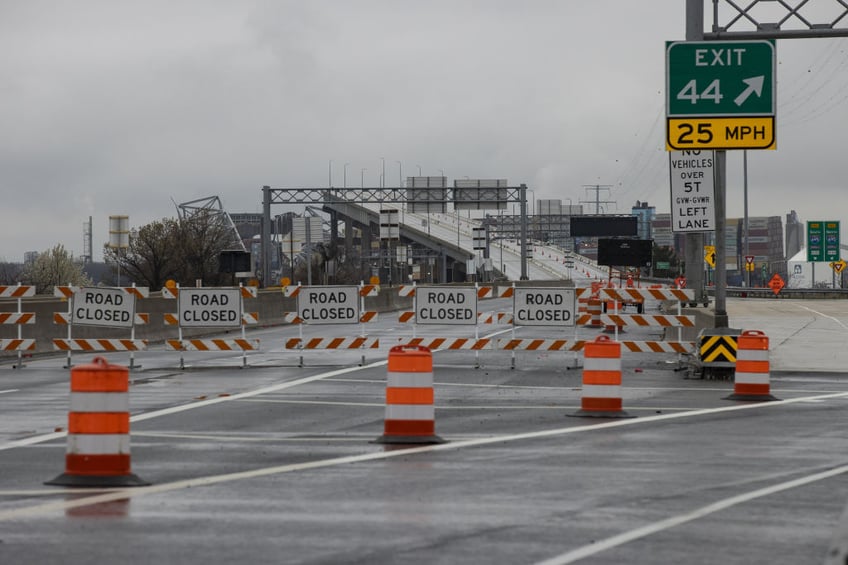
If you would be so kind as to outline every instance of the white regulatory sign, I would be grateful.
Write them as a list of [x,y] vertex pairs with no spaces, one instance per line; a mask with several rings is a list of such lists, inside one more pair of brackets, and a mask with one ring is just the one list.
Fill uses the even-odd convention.
[[72,324],[77,325],[120,327],[132,327],[134,322],[135,308],[135,296],[127,293],[118,288],[82,287],[73,295],[73,307],[71,319]]
[[714,151],[690,150],[692,151],[669,151],[670,169],[671,202],[672,232],[698,232],[713,231],[715,227],[714,182]]
[[359,311],[359,286],[319,286],[317,287],[303,287],[297,296],[297,304],[298,316],[310,324],[351,324],[358,323],[360,318]]
[[513,315],[515,325],[532,326],[575,326],[575,290],[570,288],[514,288],[514,310]]
[[430,286],[417,286],[416,291],[416,308],[415,315],[417,324],[468,325],[477,325],[477,288],[454,288]]
[[242,308],[241,291],[237,288],[230,289],[214,288],[181,288],[178,297],[178,304],[180,327],[239,327],[242,322]]

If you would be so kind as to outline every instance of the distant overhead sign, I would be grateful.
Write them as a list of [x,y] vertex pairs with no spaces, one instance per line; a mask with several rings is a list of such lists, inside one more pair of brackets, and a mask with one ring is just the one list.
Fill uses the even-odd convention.
[[379,218],[380,224],[380,239],[385,240],[396,240],[400,238],[399,221],[400,212],[396,209],[381,209]]
[[652,265],[652,248],[653,240],[623,239],[598,239],[598,265],[611,266],[648,267]]
[[453,197],[454,205],[457,210],[484,209],[495,209],[502,210],[507,208],[508,196],[508,184],[507,179],[463,179],[454,181]]
[[831,262],[840,260],[840,250],[839,246],[840,238],[840,221],[809,221],[807,224],[807,261],[812,262]]
[[714,231],[715,225],[713,151],[693,150],[691,151],[673,151],[669,153],[669,163],[671,194],[672,232],[699,232]]
[[637,236],[637,217],[629,215],[581,215],[570,217],[570,235],[573,237],[598,237]]
[[436,177],[407,177],[406,199],[409,203],[409,211],[415,213],[445,213],[447,209],[447,177],[441,176]]

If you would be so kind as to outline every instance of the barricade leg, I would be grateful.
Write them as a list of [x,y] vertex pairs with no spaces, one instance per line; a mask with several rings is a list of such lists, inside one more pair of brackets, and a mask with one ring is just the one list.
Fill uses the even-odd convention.
[[129,423],[129,372],[126,367],[108,364],[104,357],[95,357],[93,363],[71,368],[71,385],[65,472],[44,484],[63,486],[92,487],[142,486],[149,484],[131,472]]
[[769,338],[760,330],[746,330],[737,339],[737,352],[734,382],[734,393],[726,397],[727,400],[758,401],[771,401],[780,400],[770,394],[770,379]]
[[393,346],[389,353],[388,363],[384,433],[376,442],[387,444],[432,444],[446,442],[435,434],[435,421],[432,352],[425,346]]
[[568,415],[578,417],[621,418],[634,417],[622,409],[621,344],[616,341],[612,341],[608,336],[602,335],[584,345],[584,355],[583,383],[581,395],[581,409],[575,413]]

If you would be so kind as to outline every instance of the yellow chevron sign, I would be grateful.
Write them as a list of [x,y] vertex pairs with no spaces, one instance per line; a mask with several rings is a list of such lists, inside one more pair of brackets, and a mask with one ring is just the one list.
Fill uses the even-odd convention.
[[730,363],[735,363],[736,359],[737,343],[737,337],[729,335],[716,335],[714,336],[702,336],[700,347],[700,357],[702,362],[709,363],[725,362]]

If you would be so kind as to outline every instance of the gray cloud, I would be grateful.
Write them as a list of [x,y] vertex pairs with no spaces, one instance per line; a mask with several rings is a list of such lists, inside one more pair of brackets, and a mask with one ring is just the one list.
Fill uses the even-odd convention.
[[[367,185],[378,185],[382,156],[386,159],[387,184],[397,184],[400,160],[404,174],[446,174],[451,178],[500,177],[532,187],[537,198],[586,199],[585,184],[609,184],[620,213],[642,199],[668,211],[668,168],[664,144],[664,41],[684,37],[683,2],[446,1],[184,2],[127,3],[89,0],[78,2],[39,1],[4,4],[0,11],[0,115],[5,134],[0,140],[0,179],[4,196],[0,257],[18,261],[26,250],[44,250],[59,242],[82,254],[82,223],[93,216],[96,252],[107,239],[109,214],[129,214],[132,226],[175,214],[173,203],[219,194],[230,211],[259,211],[262,186],[325,186],[328,181],[328,161],[333,160],[333,183],[341,186],[345,162],[350,185],[359,184],[362,171]],[[778,45],[778,151],[749,152],[751,215],[781,215],[795,208],[803,219],[843,219],[837,206],[844,187],[841,124],[848,123],[847,40],[782,40]],[[741,157],[734,151],[729,157],[728,214],[741,215]]]

